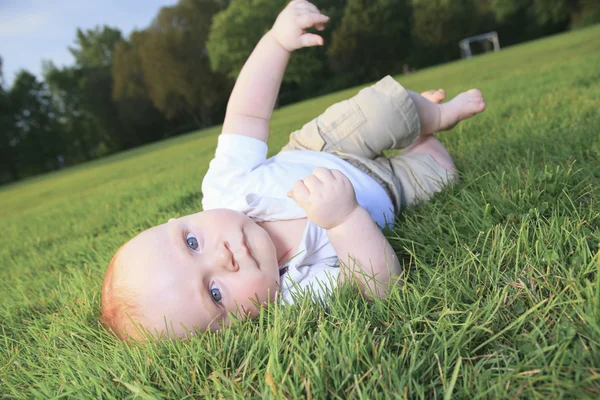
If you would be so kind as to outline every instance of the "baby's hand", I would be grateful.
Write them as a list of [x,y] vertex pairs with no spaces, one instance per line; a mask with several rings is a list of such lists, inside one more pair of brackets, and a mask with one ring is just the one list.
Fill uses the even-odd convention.
[[306,33],[306,29],[314,26],[320,31],[325,29],[324,23],[329,22],[329,17],[321,14],[317,7],[305,0],[292,0],[278,16],[270,32],[278,43],[285,49],[290,52],[303,47],[307,47],[319,45],[323,45],[323,40],[321,36],[314,34]]
[[311,175],[304,179],[297,182],[292,190],[288,192],[288,197],[293,198],[306,213],[308,219],[317,225],[325,229],[331,229],[336,227],[343,223],[346,219],[358,206],[352,184],[344,174],[337,170],[331,170],[323,168],[316,168]]

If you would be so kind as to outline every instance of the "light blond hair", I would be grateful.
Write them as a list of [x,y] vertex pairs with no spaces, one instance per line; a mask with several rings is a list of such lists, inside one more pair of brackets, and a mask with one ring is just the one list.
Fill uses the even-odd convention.
[[105,275],[102,288],[101,305],[102,311],[101,318],[101,322],[121,340],[126,341],[130,339],[143,340],[144,338],[140,329],[136,325],[140,323],[143,317],[136,300],[137,294],[130,289],[120,277],[120,273],[125,266],[119,264],[119,254],[126,244],[118,249],[109,264]]

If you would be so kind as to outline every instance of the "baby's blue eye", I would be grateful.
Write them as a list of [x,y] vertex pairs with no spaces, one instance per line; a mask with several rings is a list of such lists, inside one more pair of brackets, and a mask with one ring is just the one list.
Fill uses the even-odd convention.
[[222,298],[220,291],[216,286],[212,286],[210,290],[211,295],[214,301],[218,302],[219,303],[221,302]]
[[197,250],[199,246],[198,241],[192,234],[188,234],[186,238],[186,242],[188,247],[193,250]]

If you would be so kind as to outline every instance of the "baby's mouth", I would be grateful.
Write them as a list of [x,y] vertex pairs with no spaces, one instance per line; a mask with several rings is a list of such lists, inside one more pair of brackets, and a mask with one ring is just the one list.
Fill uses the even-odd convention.
[[260,267],[257,261],[252,252],[251,248],[247,246],[246,239],[246,234],[244,230],[242,230],[242,240],[241,244],[243,249],[246,253],[252,260],[258,269],[260,270]]

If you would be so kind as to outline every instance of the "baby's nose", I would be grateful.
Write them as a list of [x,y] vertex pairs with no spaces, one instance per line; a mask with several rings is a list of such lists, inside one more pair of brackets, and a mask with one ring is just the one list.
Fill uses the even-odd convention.
[[217,264],[220,266],[225,268],[230,271],[235,272],[239,270],[239,266],[232,253],[229,247],[229,242],[223,242],[219,247],[217,253]]

